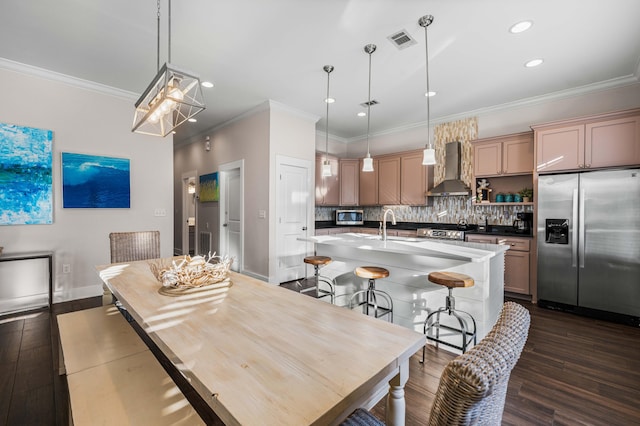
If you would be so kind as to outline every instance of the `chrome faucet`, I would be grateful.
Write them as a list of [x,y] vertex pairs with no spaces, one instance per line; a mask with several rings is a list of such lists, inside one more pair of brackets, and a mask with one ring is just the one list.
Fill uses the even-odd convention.
[[386,229],[387,221],[387,213],[391,213],[392,220],[392,224],[396,226],[396,220],[394,212],[390,209],[386,208],[384,211],[382,222],[383,225],[382,240],[385,241],[387,240],[387,227]]

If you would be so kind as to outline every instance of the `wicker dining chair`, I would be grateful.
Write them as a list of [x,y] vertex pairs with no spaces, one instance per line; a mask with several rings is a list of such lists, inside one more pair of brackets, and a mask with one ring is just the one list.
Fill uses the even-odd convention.
[[[432,425],[500,425],[502,417],[510,374],[520,356],[527,339],[530,322],[529,312],[519,304],[512,302],[506,302],[496,323],[480,343],[467,352],[450,361],[445,368],[442,374],[427,424]],[[382,422],[372,415],[369,411],[358,408],[340,426],[385,426]]]
[[116,263],[159,258],[160,256],[160,231],[136,231],[134,232],[113,232],[109,234],[110,244],[111,263]]
[[[160,231],[135,231],[133,232],[113,232],[109,234],[110,246],[110,255],[111,263],[117,263],[159,258],[160,256]],[[104,285],[103,304],[110,304],[115,303],[121,311],[127,320],[132,321],[129,315],[110,292]]]

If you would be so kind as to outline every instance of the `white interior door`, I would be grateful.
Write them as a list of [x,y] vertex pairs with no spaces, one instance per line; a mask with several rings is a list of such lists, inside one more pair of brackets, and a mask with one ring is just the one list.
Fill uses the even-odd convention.
[[309,189],[309,167],[304,165],[280,163],[279,167],[278,184],[278,201],[277,246],[278,282],[284,282],[305,277],[305,268],[303,260],[306,254],[307,243],[298,240],[298,238],[307,236],[308,224],[308,212],[311,193]]
[[221,217],[220,224],[220,255],[227,255],[234,258],[231,269],[237,272],[243,272],[243,236],[244,232],[243,219],[243,195],[244,191],[243,184],[243,161],[231,163],[220,166],[220,213]]

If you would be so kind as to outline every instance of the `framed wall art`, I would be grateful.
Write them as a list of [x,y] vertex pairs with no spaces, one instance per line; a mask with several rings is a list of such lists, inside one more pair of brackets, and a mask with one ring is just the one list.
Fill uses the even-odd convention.
[[130,159],[62,152],[63,208],[130,208]]
[[210,174],[204,175],[199,176],[199,202],[212,202],[219,201],[219,188],[218,171]]
[[53,223],[52,186],[52,140],[53,132],[49,130],[0,123],[0,225],[49,224]]

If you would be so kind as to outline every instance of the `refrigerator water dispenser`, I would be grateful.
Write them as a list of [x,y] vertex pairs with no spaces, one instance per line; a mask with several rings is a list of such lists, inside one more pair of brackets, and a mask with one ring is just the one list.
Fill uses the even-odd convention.
[[569,219],[546,219],[545,234],[545,242],[549,244],[569,244],[568,236],[569,237]]

